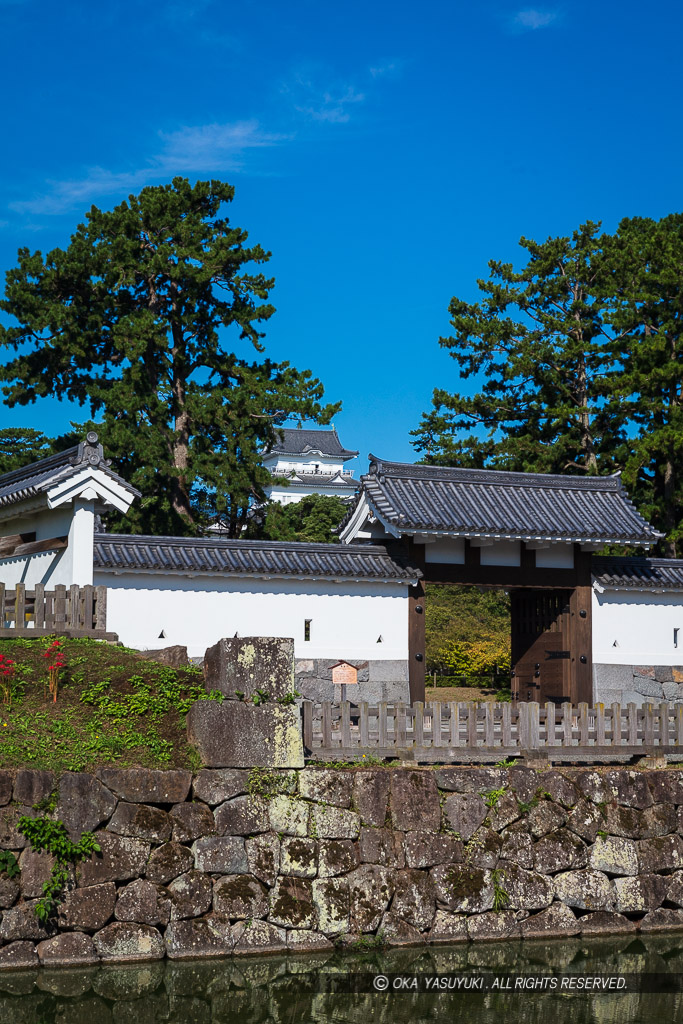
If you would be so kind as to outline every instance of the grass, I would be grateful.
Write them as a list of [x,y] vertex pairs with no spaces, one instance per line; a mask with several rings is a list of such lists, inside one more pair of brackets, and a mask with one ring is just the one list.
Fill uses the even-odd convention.
[[192,667],[176,670],[141,658],[136,652],[91,639],[64,639],[63,644],[66,666],[61,672],[57,703],[46,693],[47,663],[44,654],[52,638],[0,639],[0,652],[15,661],[11,705],[0,704],[0,767],[31,767],[61,772],[90,770],[101,765],[197,768],[197,754],[186,741],[185,714],[194,701],[206,697],[200,669]]

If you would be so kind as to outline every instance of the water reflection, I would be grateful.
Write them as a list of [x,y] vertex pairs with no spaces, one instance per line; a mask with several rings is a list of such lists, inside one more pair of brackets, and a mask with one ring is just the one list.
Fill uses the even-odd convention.
[[683,973],[683,934],[645,938],[622,938],[493,944],[400,950],[379,954],[338,954],[306,958],[251,958],[53,970],[0,973],[0,1024],[232,1024],[376,1024],[420,1024],[424,1022],[504,1024],[656,1024],[683,1020],[683,994],[595,993],[546,993],[334,994],[320,990],[319,975],[377,972],[443,972],[473,969],[534,972],[563,971],[611,973]]

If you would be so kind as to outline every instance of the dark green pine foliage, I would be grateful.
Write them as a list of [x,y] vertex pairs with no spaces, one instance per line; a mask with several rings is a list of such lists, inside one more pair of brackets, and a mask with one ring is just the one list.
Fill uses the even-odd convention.
[[0,430],[0,475],[22,467],[46,457],[53,453],[52,441],[41,432],[31,428],[8,428]]
[[313,494],[284,506],[276,502],[268,502],[250,522],[247,535],[255,539],[290,541],[306,541],[316,543],[335,543],[340,540],[334,531],[348,511],[349,506],[341,497]]
[[620,224],[615,239],[611,285],[614,307],[612,322],[616,332],[629,335],[615,389],[624,413],[634,427],[624,463],[624,481],[643,514],[668,535],[662,551],[670,557],[680,556],[683,541],[683,214],[674,214],[657,221],[645,218],[624,219]]
[[274,282],[257,269],[271,257],[260,245],[247,245],[247,232],[228,221],[224,205],[233,199],[234,188],[219,181],[195,183],[176,177],[171,184],[146,188],[107,213],[93,206],[67,246],[44,255],[21,248],[18,266],[8,272],[3,311],[15,318],[19,326],[0,328],[0,343],[16,353],[2,370],[7,404],[27,404],[47,395],[68,398],[88,407],[116,468],[144,494],[123,522],[113,519],[109,527],[129,532],[193,533],[218,513],[238,535],[252,498],[261,499],[268,475],[259,462],[259,452],[274,440],[274,429],[292,415],[326,424],[340,406],[322,405],[323,387],[311,374],[282,363],[246,359],[225,348],[226,337],[244,348],[263,352],[261,325],[275,310],[267,301]]
[[494,467],[525,471],[591,474],[608,472],[618,465],[625,445],[624,415],[612,397],[610,375],[620,343],[606,319],[610,306],[603,293],[610,239],[599,234],[599,225],[587,221],[569,237],[550,238],[541,244],[522,237],[520,244],[529,255],[527,265],[517,273],[510,264],[490,260],[490,278],[477,281],[482,298],[473,304],[454,297],[449,307],[453,334],[439,340],[456,362],[461,380],[481,382],[474,396],[435,389],[432,410],[424,415],[413,444],[426,463]]

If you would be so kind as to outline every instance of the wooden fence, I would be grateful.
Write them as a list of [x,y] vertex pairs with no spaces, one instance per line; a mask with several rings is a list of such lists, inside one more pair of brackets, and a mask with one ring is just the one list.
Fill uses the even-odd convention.
[[0,637],[30,636],[56,634],[75,637],[90,637],[104,639],[117,639],[116,634],[106,632],[106,588],[102,586],[70,586],[58,585],[52,590],[46,590],[43,585],[37,584],[28,591],[23,584],[18,584],[11,590],[0,583]]
[[488,762],[521,755],[556,761],[624,761],[650,754],[683,759],[683,704],[612,705],[564,704],[444,702],[416,703],[412,705],[381,703],[377,705],[304,701],[302,708],[303,741],[311,758],[358,759],[362,754],[427,762]]

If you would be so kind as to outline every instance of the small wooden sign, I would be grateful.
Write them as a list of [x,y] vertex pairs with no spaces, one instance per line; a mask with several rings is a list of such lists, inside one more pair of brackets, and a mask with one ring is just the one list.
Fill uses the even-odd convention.
[[352,684],[357,684],[358,680],[358,670],[347,662],[341,661],[332,667],[332,680],[333,684],[339,684],[343,685]]

